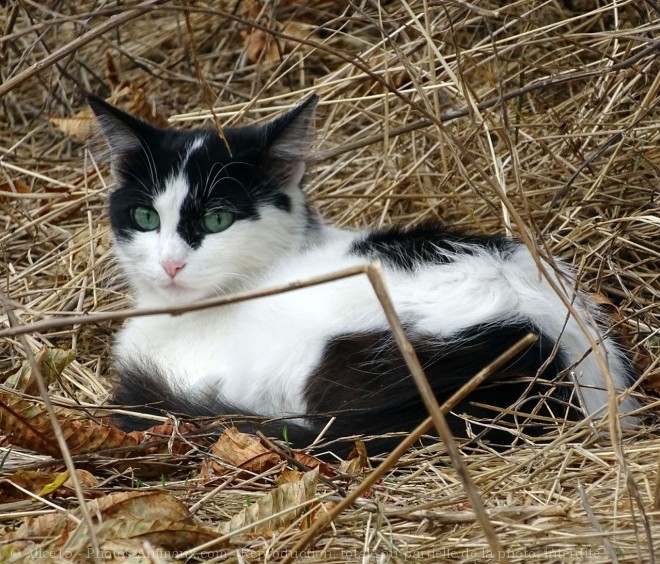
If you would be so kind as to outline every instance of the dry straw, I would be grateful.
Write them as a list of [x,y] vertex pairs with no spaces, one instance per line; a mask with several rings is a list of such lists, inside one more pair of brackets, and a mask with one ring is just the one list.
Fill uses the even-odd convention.
[[[25,0],[0,6],[0,239],[2,291],[10,302],[1,317],[0,370],[10,370],[45,347],[74,347],[78,358],[49,389],[55,405],[99,406],[108,399],[111,336],[131,307],[126,288],[113,267],[105,203],[111,183],[107,163],[97,162],[73,136],[62,133],[48,118],[73,116],[85,123],[84,93],[91,91],[116,100],[127,109],[148,109],[178,126],[245,123],[266,119],[315,90],[321,98],[306,190],[322,217],[337,224],[356,227],[438,219],[482,232],[508,231],[522,238],[539,256],[559,255],[575,265],[581,284],[613,302],[619,310],[618,327],[632,343],[643,372],[632,393],[645,401],[640,429],[622,436],[614,423],[605,434],[590,421],[559,427],[549,444],[524,440],[510,453],[495,452],[479,441],[463,449],[461,481],[443,447],[416,449],[389,459],[380,479],[325,527],[303,532],[297,523],[262,538],[237,535],[217,556],[224,561],[280,560],[295,546],[306,550],[287,557],[308,561],[450,561],[572,562],[651,561],[660,549],[659,441],[654,417],[660,369],[660,209],[659,40],[660,5],[650,0],[474,2],[417,0],[352,2],[285,0],[279,2],[135,3],[129,8],[98,2],[41,3]],[[263,496],[273,487],[272,474],[250,475],[233,469],[219,485],[204,486],[193,470],[209,455],[195,447],[186,459],[173,455],[166,487],[194,509],[196,522],[212,527],[242,507],[246,496]],[[55,468],[60,462],[9,446],[0,442],[1,479],[11,479],[18,469]],[[0,502],[0,518],[9,531],[29,516],[56,510],[34,501]],[[124,488],[133,485],[129,469],[119,472],[88,457],[73,456],[73,464],[91,466],[104,487]],[[343,491],[321,483],[317,496],[340,502]],[[80,503],[73,492],[56,500],[67,512],[74,512]],[[103,492],[99,486],[77,492],[89,497]],[[17,328],[10,330],[9,309],[15,313]]]

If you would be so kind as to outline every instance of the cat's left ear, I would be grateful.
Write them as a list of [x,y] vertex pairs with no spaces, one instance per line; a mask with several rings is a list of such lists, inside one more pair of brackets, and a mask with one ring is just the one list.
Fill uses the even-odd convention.
[[313,137],[313,122],[318,101],[318,96],[313,93],[295,107],[260,127],[264,150],[263,155],[266,167],[276,176],[293,185],[299,185],[305,170],[305,163]]

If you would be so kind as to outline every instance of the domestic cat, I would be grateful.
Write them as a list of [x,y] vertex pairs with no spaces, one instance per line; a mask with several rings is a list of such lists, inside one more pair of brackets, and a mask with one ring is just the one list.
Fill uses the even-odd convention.
[[[449,422],[458,435],[477,434],[496,421],[486,438],[507,444],[519,433],[541,435],[550,415],[558,418],[605,414],[607,397],[603,375],[585,334],[539,269],[527,247],[515,239],[499,235],[477,236],[433,223],[358,231],[339,229],[325,224],[311,209],[301,188],[317,99],[313,94],[289,111],[261,125],[234,128],[186,130],[154,128],[95,97],[88,99],[110,150],[112,171],[116,184],[110,195],[109,209],[117,259],[132,288],[139,308],[185,305],[211,297],[302,280],[380,259],[393,303],[439,401],[443,400],[530,331],[539,339],[460,404]],[[358,434],[371,435],[410,430],[426,417],[426,410],[391,333],[374,291],[363,275],[281,294],[175,316],[165,315],[131,318],[117,335],[113,353],[119,377],[112,403],[130,405],[143,412],[209,416],[240,413],[285,418],[289,441],[304,447],[336,415],[325,436],[329,439]],[[543,263],[589,328],[619,392],[632,383],[636,370],[616,336],[608,333],[608,316],[585,292],[574,292],[575,281],[569,269],[557,260],[553,266]],[[123,419],[125,428],[148,427],[152,422],[137,417]],[[621,412],[630,412],[637,404],[629,397],[621,401]],[[518,414],[516,421],[500,412],[510,407]],[[534,411],[527,426],[517,426]]]

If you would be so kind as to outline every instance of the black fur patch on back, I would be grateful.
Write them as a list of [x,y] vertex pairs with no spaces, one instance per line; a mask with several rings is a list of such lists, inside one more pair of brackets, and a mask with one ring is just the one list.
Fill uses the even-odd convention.
[[350,249],[350,253],[373,260],[379,259],[388,265],[405,270],[412,270],[423,263],[444,264],[454,261],[454,254],[473,254],[475,247],[505,254],[510,252],[520,243],[507,237],[498,235],[469,235],[453,229],[446,228],[434,222],[428,222],[409,228],[394,226],[378,230],[355,242]]

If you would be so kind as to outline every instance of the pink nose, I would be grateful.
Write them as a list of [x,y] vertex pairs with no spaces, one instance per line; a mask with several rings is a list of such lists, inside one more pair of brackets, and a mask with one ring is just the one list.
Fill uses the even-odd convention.
[[161,261],[161,265],[166,272],[170,278],[174,279],[177,274],[185,267],[186,263],[178,261],[170,261],[164,260],[166,261]]

